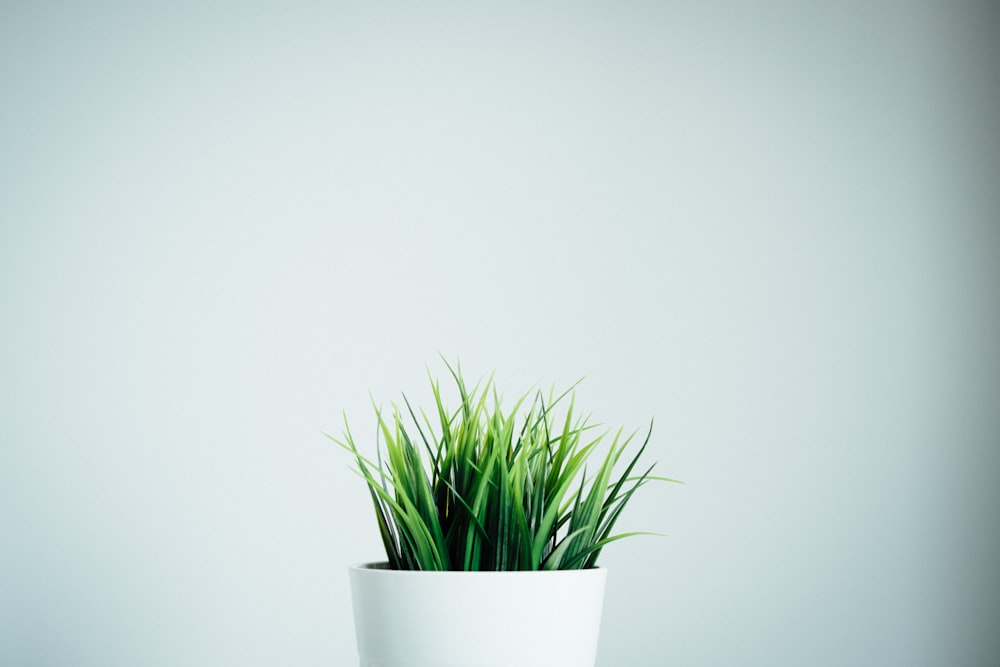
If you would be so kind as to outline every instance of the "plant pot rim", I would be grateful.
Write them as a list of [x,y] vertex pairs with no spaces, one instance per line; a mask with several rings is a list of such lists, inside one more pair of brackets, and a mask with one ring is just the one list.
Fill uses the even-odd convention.
[[360,562],[349,566],[349,570],[361,572],[379,572],[387,575],[402,576],[471,577],[471,576],[488,577],[497,575],[527,577],[544,577],[593,576],[605,575],[607,571],[604,567],[596,566],[592,568],[559,570],[529,570],[479,571],[450,570],[440,571],[418,570],[394,570],[390,568],[388,561]]

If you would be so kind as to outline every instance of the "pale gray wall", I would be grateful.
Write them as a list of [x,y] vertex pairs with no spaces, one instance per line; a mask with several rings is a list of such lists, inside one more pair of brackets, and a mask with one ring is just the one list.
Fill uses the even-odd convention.
[[161,3],[3,3],[0,20],[0,664],[13,666],[352,665],[354,649],[345,567],[380,555],[364,491],[320,430],[339,430],[341,410],[366,425],[368,392],[389,401],[402,389],[424,398],[424,364],[459,356],[471,377],[494,370],[508,391],[587,376],[577,400],[604,422],[640,427],[656,416],[653,456],[688,487],[656,487],[637,499],[625,527],[665,531],[673,539],[637,539],[606,552],[611,573],[600,662],[602,667],[767,665],[990,666],[1000,662],[997,505],[1000,304],[997,9],[952,2],[732,2],[687,3]]

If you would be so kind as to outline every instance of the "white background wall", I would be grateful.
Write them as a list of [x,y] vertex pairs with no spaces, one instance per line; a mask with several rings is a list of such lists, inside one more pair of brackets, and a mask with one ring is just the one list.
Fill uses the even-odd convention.
[[586,377],[577,401],[607,423],[641,427],[656,416],[653,458],[687,487],[656,487],[636,499],[623,527],[667,531],[672,539],[634,539],[605,552],[611,574],[599,663],[602,667],[766,665],[992,666],[1000,662],[1000,543],[996,476],[1000,463],[1000,262],[998,9],[952,2],[719,2],[692,3],[146,3],[3,3],[0,17],[0,664],[13,666],[356,665],[345,567],[381,555],[363,488],[321,431],[338,431],[344,410],[361,431],[370,418],[367,391],[388,402],[404,391],[425,399],[425,364],[441,373],[437,353],[460,358],[469,377],[490,372],[511,392]]

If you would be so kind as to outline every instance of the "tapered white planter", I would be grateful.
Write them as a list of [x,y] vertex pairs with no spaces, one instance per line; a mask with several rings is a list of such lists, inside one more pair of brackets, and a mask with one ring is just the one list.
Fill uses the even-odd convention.
[[360,667],[594,667],[606,579],[605,569],[528,572],[420,572],[388,570],[385,563],[358,565],[349,569]]

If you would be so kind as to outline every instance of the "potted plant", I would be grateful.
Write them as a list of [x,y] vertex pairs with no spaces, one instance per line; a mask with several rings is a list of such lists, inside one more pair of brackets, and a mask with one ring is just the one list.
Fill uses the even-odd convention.
[[460,395],[457,409],[446,408],[439,381],[431,378],[435,407],[432,416],[412,407],[406,397],[388,413],[375,405],[379,441],[372,456],[361,452],[346,420],[342,438],[330,437],[351,454],[370,493],[387,560],[349,568],[360,667],[592,667],[595,659],[606,575],[596,564],[605,545],[636,533],[613,533],[614,525],[637,490],[652,480],[652,465],[640,471],[637,467],[650,437],[626,457],[635,435],[625,436],[620,428],[610,437],[574,413],[574,386],[561,394],[525,393],[508,411],[491,378],[469,390],[459,369],[445,363]]

